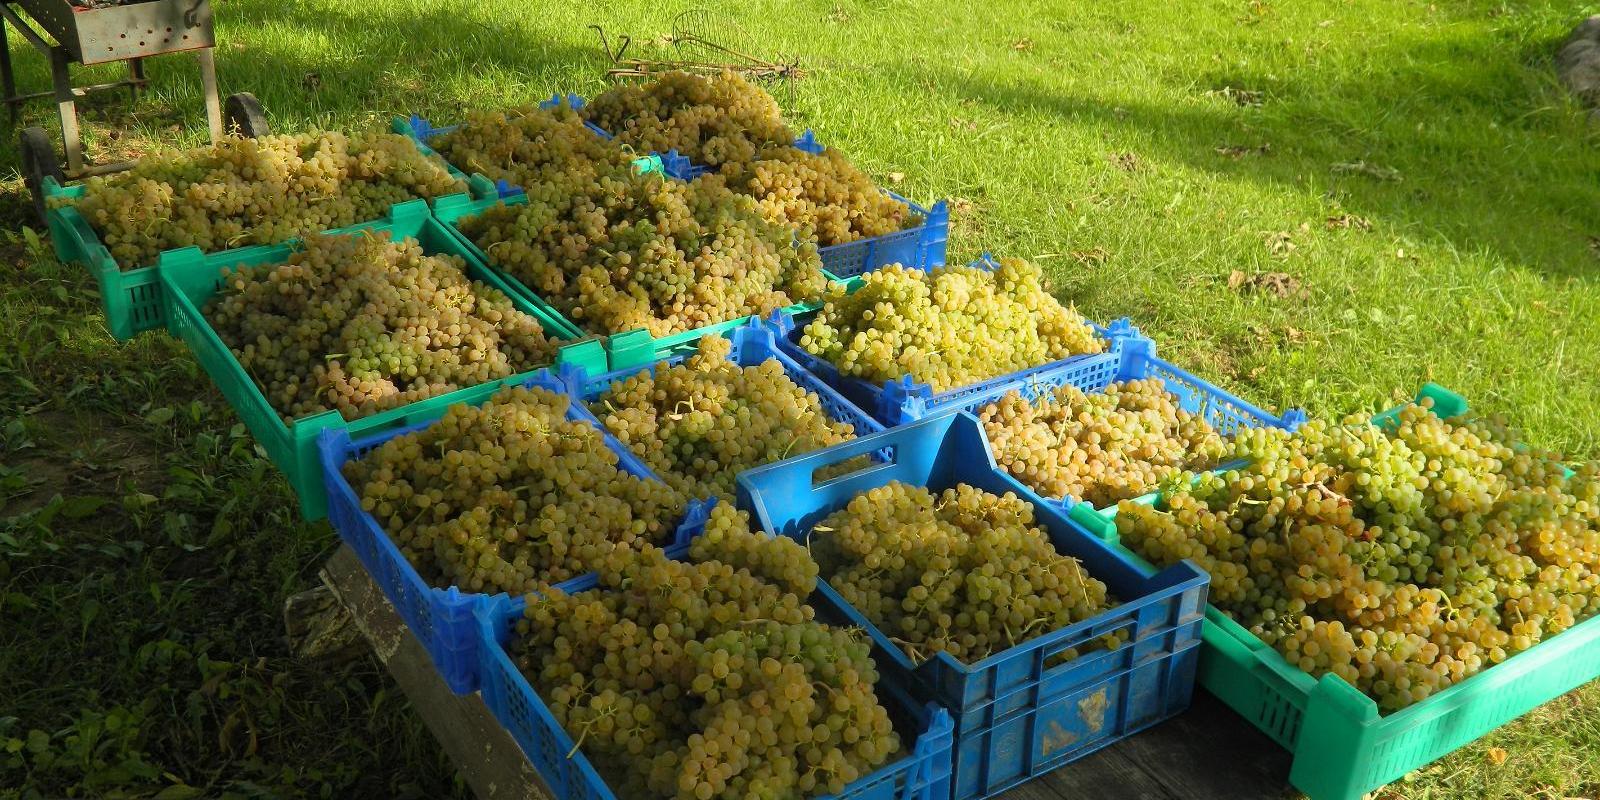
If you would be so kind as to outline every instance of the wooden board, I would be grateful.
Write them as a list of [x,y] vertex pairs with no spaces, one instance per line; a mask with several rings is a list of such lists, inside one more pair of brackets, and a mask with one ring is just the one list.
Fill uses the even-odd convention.
[[[1197,690],[1192,708],[1180,716],[1000,795],[996,800],[1276,800],[1298,796],[1286,784],[1290,755],[1210,695]],[[349,610],[357,626],[479,798],[483,800],[550,800],[549,792],[508,734],[494,721],[478,695],[459,697],[450,692],[433,668],[426,653],[346,546],[323,567],[322,579]]]

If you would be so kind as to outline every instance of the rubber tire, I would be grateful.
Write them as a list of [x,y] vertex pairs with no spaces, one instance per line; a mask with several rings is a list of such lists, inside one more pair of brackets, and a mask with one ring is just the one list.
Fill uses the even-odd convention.
[[226,133],[235,134],[249,138],[258,138],[270,135],[270,127],[262,106],[255,96],[247,91],[228,95],[224,104],[224,129]]
[[52,139],[44,129],[39,127],[28,127],[19,134],[19,151],[21,158],[21,170],[26,185],[32,195],[34,208],[41,222],[46,222],[47,206],[42,184],[45,178],[54,178],[58,184],[65,184],[65,178]]

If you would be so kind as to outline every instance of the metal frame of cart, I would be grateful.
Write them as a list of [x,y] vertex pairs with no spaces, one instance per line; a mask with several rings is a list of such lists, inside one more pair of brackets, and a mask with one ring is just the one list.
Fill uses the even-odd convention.
[[[92,165],[85,163],[76,107],[76,101],[92,92],[128,88],[134,100],[148,83],[143,62],[146,57],[193,51],[200,68],[208,128],[213,144],[224,136],[225,126],[247,136],[265,135],[268,129],[259,103],[249,92],[230,95],[225,105],[219,100],[213,50],[215,44],[210,0],[156,0],[96,8],[76,8],[66,0],[4,0],[0,2],[0,89],[14,123],[22,103],[52,97],[57,105],[65,156],[64,169],[48,134],[40,127],[26,128],[19,136],[23,175],[42,217],[45,201],[39,189],[44,177],[54,177],[58,183],[127,170],[133,162]],[[49,60],[53,84],[50,91],[18,94],[6,30],[8,24]],[[79,87],[71,85],[70,66],[75,63],[90,66],[126,60],[129,76],[122,80]]]

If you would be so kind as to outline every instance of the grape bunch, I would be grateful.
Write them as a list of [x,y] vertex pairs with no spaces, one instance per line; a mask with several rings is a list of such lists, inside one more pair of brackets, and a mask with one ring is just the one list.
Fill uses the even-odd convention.
[[596,181],[602,176],[630,169],[633,155],[616,144],[601,137],[585,126],[580,116],[566,103],[552,108],[524,107],[501,111],[473,112],[455,130],[432,139],[430,144],[449,161],[461,167],[519,187],[553,181],[572,183]]
[[1241,429],[1233,443],[1234,455],[1251,459],[1249,466],[1171,485],[1158,509],[1124,501],[1115,522],[1123,543],[1162,566],[1189,557],[1212,574],[1210,601],[1308,674],[1337,674],[1391,712],[1416,703],[1600,612],[1600,465],[1586,464],[1568,479],[1557,455],[1519,446],[1517,433],[1501,420],[1466,416],[1440,420],[1425,404],[1407,406],[1391,429],[1352,416],[1338,425],[1315,419],[1294,435],[1275,430]]
[[498,205],[459,223],[460,230],[480,246],[493,261],[586,330],[599,334],[620,333],[642,328],[659,337],[819,298],[828,284],[813,244],[796,244],[791,232],[761,220],[752,200],[725,190],[713,191],[656,176],[619,173],[590,182],[562,179],[525,186],[529,201],[524,205]]
[[1159,378],[1110,383],[1102,392],[1087,393],[1067,384],[1030,402],[1015,390],[978,410],[996,461],[1008,472],[1044,496],[1052,498],[1072,497],[1098,508],[1142,495],[1183,472],[1215,468],[1231,452],[1226,440],[1200,416],[1184,411]]
[[674,150],[696,163],[715,166],[730,162],[753,160],[762,144],[791,145],[796,138],[784,121],[775,100],[767,92],[731,71],[710,78],[683,72],[667,72],[649,83],[619,85],[597,96],[582,110],[585,118],[614,135],[617,141],[642,152]]
[[[897,482],[863,492],[812,528],[810,546],[827,581],[847,601],[919,663],[941,650],[967,664],[1098,614],[1116,604],[1104,583],[1088,574],[1076,559],[1059,554],[1044,530],[1034,525],[1034,506],[1010,492],[1001,497],[964,484],[939,493]],[[1118,638],[1109,635],[1101,644],[1118,647]],[[1067,661],[1078,654],[1074,648],[1058,656]]]
[[388,234],[310,235],[285,263],[238,267],[224,273],[222,289],[206,305],[202,313],[285,421],[333,409],[349,421],[460,388],[510,376],[551,362],[557,349],[536,318],[517,309],[507,295],[466,275],[464,260],[452,255],[425,255],[415,239],[393,242]]
[[723,337],[707,336],[700,339],[696,353],[679,364],[643,371],[614,383],[589,406],[614,436],[631,447],[656,473],[685,493],[697,496],[717,495],[731,501],[738,472],[845,441],[855,434],[850,424],[830,419],[816,394],[796,386],[777,359],[743,367],[728,359],[733,342]]
[[874,689],[878,677],[868,641],[861,631],[820,624],[804,599],[815,582],[816,566],[798,542],[751,533],[746,518],[726,504],[716,505],[706,534],[693,545],[689,562],[673,562],[655,547],[636,552],[615,551],[604,559],[598,589],[571,595],[554,590],[531,596],[508,649],[515,662],[618,797],[693,800],[764,798],[791,800],[839,791],[896,755],[902,746]]
[[82,198],[52,200],[55,205],[74,205],[97,233],[121,269],[150,266],[163,250],[192,246],[211,252],[251,245],[268,244],[381,218],[393,203],[466,191],[465,183],[451,176],[441,158],[423,155],[408,138],[394,134],[310,133],[258,138],[228,138],[216,144],[180,152],[163,152],[140,159],[132,169],[112,175],[88,178]]
[[786,144],[764,147],[753,160],[726,162],[719,172],[707,173],[697,181],[718,184],[755,198],[765,219],[786,228],[810,232],[821,247],[825,247],[889,234],[920,225],[923,219],[906,204],[880,191],[873,181],[832,147],[816,155]]
[[1043,288],[1040,268],[1022,259],[1002,258],[992,272],[969,266],[945,266],[927,272],[894,264],[863,275],[863,283],[851,293],[841,284],[829,288],[824,306],[803,330],[800,347],[836,366],[842,375],[877,382],[891,381],[907,375],[939,392],[1075,355],[1104,351],[1105,343],[1076,311],[1063,306]]
[[623,472],[599,430],[588,424],[566,420],[569,397],[539,388],[509,387],[480,407],[455,404],[436,422],[417,432],[392,438],[362,458],[346,463],[343,472],[363,504],[429,585],[489,593],[522,593],[595,571],[612,550],[632,550],[669,543],[685,511],[684,497],[662,483]]

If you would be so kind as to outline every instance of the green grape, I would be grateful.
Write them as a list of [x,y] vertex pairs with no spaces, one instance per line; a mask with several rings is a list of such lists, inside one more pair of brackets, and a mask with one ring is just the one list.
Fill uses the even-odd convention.
[[229,137],[215,144],[186,151],[162,151],[142,158],[128,171],[86,179],[81,199],[56,199],[54,206],[73,205],[97,233],[122,270],[151,266],[163,250],[192,246],[211,252],[258,244],[271,244],[383,217],[394,203],[467,191],[466,182],[451,176],[440,157],[423,155],[409,138],[395,134],[353,134],[316,131],[302,134],[269,136],[256,139]]
[[626,444],[663,478],[686,493],[702,496],[716,495],[732,502],[736,476],[745,470],[849,440],[855,434],[851,425],[830,419],[816,394],[797,387],[776,359],[743,368],[728,359],[733,344],[725,337],[707,336],[700,339],[696,353],[679,364],[646,370],[616,382],[589,405],[613,435]]
[[467,591],[524,593],[597,570],[613,552],[669,543],[686,508],[683,496],[662,483],[625,473],[600,431],[589,424],[566,420],[569,398],[542,388],[504,388],[483,406],[452,405],[440,420],[417,432],[395,437],[345,466],[344,474],[359,496],[363,509],[374,517],[429,584],[443,589],[453,585]]
[[202,313],[285,421],[333,409],[349,421],[468,386],[503,378],[551,363],[557,349],[536,318],[517,309],[502,291],[467,277],[465,261],[454,255],[426,255],[414,238],[395,242],[386,233],[336,236],[309,235],[285,263],[238,267],[224,272],[222,289],[205,306]]
[[790,145],[796,138],[783,120],[775,100],[763,90],[731,71],[708,78],[674,70],[641,85],[622,84],[595,97],[582,111],[584,117],[615,136],[617,141],[642,153],[674,150],[696,163],[713,165],[751,160],[763,144]]
[[[859,494],[813,528],[810,544],[827,582],[848,602],[918,662],[941,651],[970,664],[1029,640],[1094,616],[1116,604],[1104,583],[1090,575],[1076,559],[1060,554],[1042,529],[1034,525],[1033,506],[1010,492],[1000,497],[962,483],[938,494],[897,481]],[[1120,646],[1120,633],[1095,644]],[[1077,649],[1066,650],[1055,661],[1076,657]]]
[[765,315],[778,308],[820,297],[827,284],[814,244],[796,243],[791,232],[762,220],[751,198],[653,175],[639,175],[620,167],[594,181],[563,172],[544,183],[526,184],[527,204],[499,205],[460,221],[459,228],[498,265],[587,331],[611,334],[643,329],[657,337],[753,315]]
[[553,589],[530,597],[507,651],[618,797],[688,800],[797,799],[839,790],[894,758],[902,746],[876,693],[878,674],[862,631],[819,624],[803,596],[816,581],[817,567],[801,544],[749,531],[745,515],[719,503],[706,533],[692,544],[688,562],[670,561],[660,549],[614,550],[602,559],[599,589],[571,595]]
[[816,154],[785,144],[763,146],[753,160],[728,162],[719,171],[700,177],[699,182],[723,186],[755,198],[763,218],[782,227],[805,231],[823,247],[886,235],[922,224],[922,220],[909,206],[880,191],[874,182],[833,147]]
[[1158,508],[1123,501],[1115,521],[1122,542],[1159,566],[1190,558],[1212,574],[1211,602],[1311,675],[1336,674],[1372,698],[1384,713],[1406,708],[1600,612],[1600,536],[1595,499],[1600,497],[1600,465],[1586,464],[1568,478],[1558,456],[1519,446],[1519,435],[1501,420],[1472,417],[1440,419],[1423,406],[1411,405],[1386,429],[1354,416],[1336,424],[1314,419],[1296,434],[1249,428],[1236,433],[1230,456],[1249,459],[1249,466],[1203,477],[1192,485],[1174,480]]
[[1081,316],[1058,302],[1043,289],[1040,269],[1020,259],[1002,258],[993,272],[967,266],[945,266],[927,272],[892,264],[864,275],[862,284],[852,293],[837,283],[825,294],[825,305],[803,330],[799,343],[807,351],[833,364],[843,375],[880,383],[909,376],[939,392],[1075,355],[1104,351],[1105,344]]
[[1100,507],[1142,495],[1185,471],[1209,469],[1219,464],[1230,450],[1225,440],[1200,416],[1184,411],[1159,378],[1111,383],[1102,391],[1087,393],[1069,384],[1030,402],[1014,391],[978,411],[997,462],[1011,474],[1048,498],[1070,497]]

